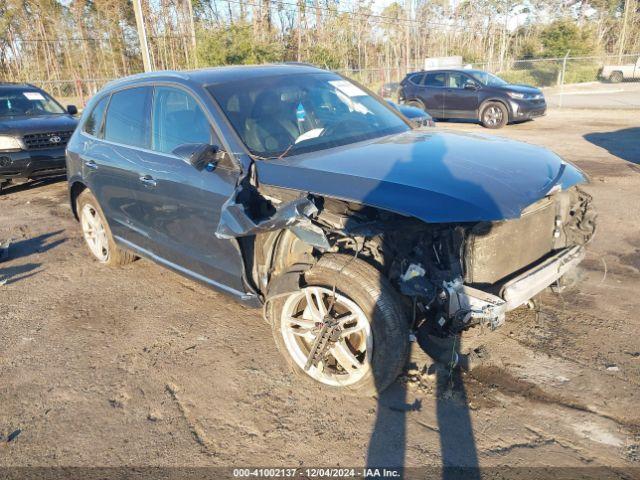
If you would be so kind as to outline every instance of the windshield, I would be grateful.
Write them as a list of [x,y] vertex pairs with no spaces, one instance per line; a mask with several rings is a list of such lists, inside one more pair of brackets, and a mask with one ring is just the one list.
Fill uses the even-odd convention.
[[356,85],[334,74],[328,73],[278,76],[210,86],[209,89],[248,149],[255,155],[268,158],[276,158],[297,153],[305,153],[406,131],[411,129],[400,117],[383,104]]
[[61,114],[65,113],[64,109],[53,99],[43,92],[35,90],[15,89],[0,89],[0,116],[46,115],[53,114]]
[[496,87],[508,85],[509,83],[495,75],[485,72],[481,72],[469,72],[471,76],[484,85],[492,87]]

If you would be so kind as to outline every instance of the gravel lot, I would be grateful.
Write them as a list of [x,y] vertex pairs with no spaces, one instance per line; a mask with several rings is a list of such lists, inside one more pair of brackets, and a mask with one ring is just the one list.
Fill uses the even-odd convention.
[[[330,395],[300,382],[288,372],[275,349],[269,328],[258,311],[247,309],[221,295],[142,259],[120,270],[101,267],[90,257],[68,205],[65,182],[10,187],[0,199],[0,239],[13,239],[9,258],[0,269],[0,331],[0,466],[45,466],[308,466],[419,465],[612,467],[640,467],[640,261],[640,116],[635,112],[561,110],[533,122],[510,126],[496,133],[549,147],[584,169],[593,181],[589,187],[599,212],[599,230],[580,271],[583,283],[559,296],[543,294],[539,314],[526,309],[514,311],[503,328],[495,332],[473,332],[464,338],[463,349],[483,344],[489,356],[484,364],[462,378],[411,373],[379,398],[363,399]],[[440,123],[437,128],[487,132],[474,124]],[[426,358],[417,351],[412,361],[420,369]]]

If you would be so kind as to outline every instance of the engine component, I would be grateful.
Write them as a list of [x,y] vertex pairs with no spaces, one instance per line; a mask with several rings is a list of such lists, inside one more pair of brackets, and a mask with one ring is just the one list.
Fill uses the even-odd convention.
[[445,327],[449,330],[456,333],[476,325],[488,325],[492,330],[501,326],[504,322],[507,309],[506,302],[495,295],[464,285],[460,277],[450,282],[443,282],[443,288],[439,296],[444,314],[437,321],[440,327]]

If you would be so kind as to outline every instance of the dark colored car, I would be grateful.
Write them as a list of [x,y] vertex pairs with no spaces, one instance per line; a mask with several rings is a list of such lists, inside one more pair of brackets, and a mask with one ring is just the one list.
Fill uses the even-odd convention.
[[55,175],[65,174],[65,147],[76,126],[77,122],[73,115],[77,113],[76,107],[71,105],[65,109],[47,93],[37,87],[27,84],[0,83],[0,188],[10,180],[16,178],[32,179]]
[[541,90],[532,86],[511,84],[492,74],[477,70],[446,69],[417,72],[408,74],[402,81],[399,96],[400,102],[423,109],[429,113],[436,119],[474,119],[480,121],[482,125],[488,128],[501,128],[509,122],[515,122],[527,120],[544,115],[546,111],[546,101]]
[[122,265],[142,256],[263,310],[279,349],[296,372],[325,386],[369,395],[392,384],[406,361],[411,330],[428,350],[432,337],[455,338],[464,330],[481,324],[494,329],[504,322],[506,312],[523,304],[581,261],[594,227],[590,197],[576,186],[586,180],[580,170],[545,149],[505,139],[416,128],[387,103],[344,77],[310,66],[272,65],[251,67],[229,67],[183,72],[161,72],[131,77],[109,84],[90,101],[66,151],[70,199],[91,253],[101,264]]
[[379,95],[383,98],[387,99],[388,98],[397,98],[398,93],[400,88],[400,83],[396,82],[391,82],[385,83],[380,87]]
[[435,123],[432,117],[428,113],[423,110],[419,108],[413,107],[409,105],[399,105],[387,99],[387,103],[397,110],[408,119],[409,119],[414,126],[419,127],[435,127]]

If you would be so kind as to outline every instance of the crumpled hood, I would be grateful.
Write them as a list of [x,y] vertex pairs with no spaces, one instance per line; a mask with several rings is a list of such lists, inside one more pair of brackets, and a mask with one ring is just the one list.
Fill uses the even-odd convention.
[[282,159],[257,162],[258,179],[262,183],[361,203],[421,219],[427,222],[459,222],[492,221],[519,217],[522,209],[542,198],[557,184],[565,189],[587,180],[581,171],[548,150],[528,144],[488,135],[459,133],[444,130],[436,131],[414,131],[360,143]]
[[0,134],[8,134],[21,135],[25,134],[55,131],[63,131],[74,130],[78,121],[73,116],[65,114],[57,115],[21,116],[0,116]]

